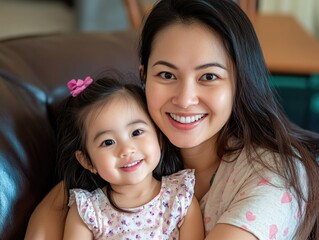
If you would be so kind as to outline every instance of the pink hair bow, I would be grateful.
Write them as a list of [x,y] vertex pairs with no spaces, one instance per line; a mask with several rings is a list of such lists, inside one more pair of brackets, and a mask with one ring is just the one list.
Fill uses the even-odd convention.
[[93,81],[93,79],[89,76],[88,76],[83,80],[79,79],[77,80],[73,79],[68,82],[67,85],[69,89],[72,96],[75,97],[77,96],[90,85]]

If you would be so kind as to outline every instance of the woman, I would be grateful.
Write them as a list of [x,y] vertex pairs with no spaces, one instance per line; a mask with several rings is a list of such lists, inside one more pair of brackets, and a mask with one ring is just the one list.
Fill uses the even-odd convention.
[[[268,73],[256,35],[249,20],[236,4],[229,0],[162,0],[155,6],[146,20],[141,37],[140,47],[141,79],[144,84],[150,113],[154,121],[171,142],[180,150],[185,167],[194,168],[196,177],[195,194],[200,202],[205,224],[206,239],[315,239],[318,234],[317,224],[319,211],[316,205],[318,198],[319,167],[316,158],[319,152],[319,137],[297,127],[289,121],[278,104],[268,84]],[[62,208],[63,194],[60,185],[46,197],[34,216],[40,216],[50,204]],[[63,230],[62,211],[57,211],[57,220],[52,220],[52,224],[57,234]],[[31,220],[30,231],[37,225],[36,220]],[[43,222],[39,227],[46,229]],[[33,217],[39,221],[42,217]]]

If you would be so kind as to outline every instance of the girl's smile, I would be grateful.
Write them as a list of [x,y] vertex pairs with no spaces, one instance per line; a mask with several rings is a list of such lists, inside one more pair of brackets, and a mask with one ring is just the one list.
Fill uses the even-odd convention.
[[143,161],[144,160],[139,160],[137,161],[131,162],[122,166],[121,169],[122,171],[127,172],[131,172],[137,170],[141,165]]
[[[107,103],[90,112],[85,122],[85,126],[87,134],[87,148],[94,170],[104,179],[112,184],[119,186],[123,185],[125,186],[140,183],[151,183],[143,180],[152,178],[152,172],[159,163],[161,152],[156,131],[149,117],[139,105],[131,98],[127,97],[123,98],[120,94],[112,99],[108,99]],[[84,163],[88,161],[80,161]],[[147,185],[143,189],[147,189]]]

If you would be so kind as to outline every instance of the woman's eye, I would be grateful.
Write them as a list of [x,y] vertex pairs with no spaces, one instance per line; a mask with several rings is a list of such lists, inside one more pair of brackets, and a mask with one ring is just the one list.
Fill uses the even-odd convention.
[[205,81],[213,80],[217,79],[217,76],[215,74],[209,73],[210,74],[205,74],[200,78]]
[[162,72],[159,74],[161,78],[162,77],[164,79],[175,79],[175,77],[172,73],[166,72]]
[[133,131],[132,136],[138,136],[142,134],[144,132],[140,129],[136,129],[138,130]]
[[115,142],[113,139],[108,139],[104,141],[103,140],[102,146],[109,146],[116,143]]

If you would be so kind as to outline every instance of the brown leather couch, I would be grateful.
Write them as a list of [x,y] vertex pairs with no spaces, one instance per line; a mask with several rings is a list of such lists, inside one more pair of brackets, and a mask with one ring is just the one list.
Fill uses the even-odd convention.
[[93,77],[98,76],[105,70],[114,69],[118,71],[132,74],[134,81],[138,82],[138,60],[137,53],[138,35],[133,32],[118,32],[116,33],[80,33],[60,34],[41,36],[33,36],[4,40],[0,40],[0,240],[23,239],[29,218],[35,207],[45,195],[59,180],[56,173],[55,144],[55,125],[56,107],[59,101],[69,94],[65,83],[72,78],[82,78],[88,75]]

